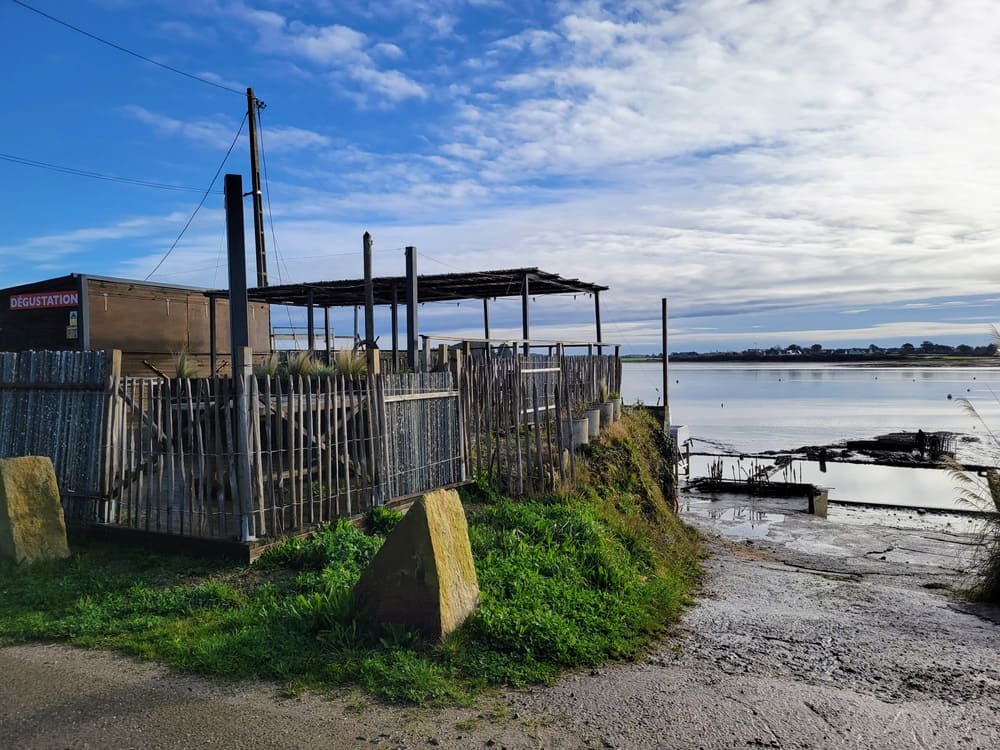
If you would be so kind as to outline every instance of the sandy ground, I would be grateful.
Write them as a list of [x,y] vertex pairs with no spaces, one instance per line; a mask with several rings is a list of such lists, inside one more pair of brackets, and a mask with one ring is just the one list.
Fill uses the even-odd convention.
[[684,516],[711,534],[707,581],[699,604],[688,611],[679,632],[643,661],[569,675],[552,687],[488,695],[476,708],[439,710],[382,706],[356,694],[289,696],[273,684],[222,684],[110,654],[45,645],[0,648],[0,744],[5,748],[178,748],[196,747],[461,748],[1000,748],[1000,611],[963,603],[951,593],[971,540],[959,526],[914,515],[833,511],[829,521],[806,516],[785,505],[733,498],[712,503],[695,499],[685,503]]

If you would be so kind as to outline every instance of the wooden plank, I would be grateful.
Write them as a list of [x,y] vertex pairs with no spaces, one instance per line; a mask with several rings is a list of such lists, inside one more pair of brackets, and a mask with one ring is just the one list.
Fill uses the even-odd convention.
[[351,469],[346,404],[347,399],[351,398],[353,404],[353,389],[348,386],[346,379],[338,374],[338,379],[341,391],[345,395],[341,399],[341,437],[342,461],[344,469],[346,496],[345,516],[350,517],[354,512],[354,504],[352,504]]
[[[198,534],[203,535],[211,534],[208,525],[208,512],[210,497],[207,475],[204,434],[202,422],[208,408],[205,395],[206,387],[206,379],[198,378],[193,393],[189,391],[189,417],[191,424],[193,442],[192,447],[195,457],[195,471],[197,475],[197,481],[193,486],[193,491],[196,496],[196,504],[198,515]],[[196,401],[197,409],[193,406]]]
[[270,375],[265,375],[263,379],[264,391],[262,396],[265,406],[264,414],[265,426],[263,438],[267,457],[267,498],[270,508],[272,534],[276,536],[280,533],[277,521],[278,505],[276,494],[275,461],[275,435],[272,427],[275,417],[276,411],[274,402],[272,398],[272,381]]
[[289,491],[288,487],[285,455],[285,432],[286,426],[285,422],[286,414],[282,384],[281,379],[275,379],[275,436],[276,442],[275,451],[278,462],[278,469],[277,473],[278,479],[278,499],[280,503],[280,528],[275,528],[275,533],[284,533],[287,527],[286,496]]
[[325,421],[324,437],[323,441],[325,462],[325,478],[327,485],[324,500],[326,504],[326,518],[333,521],[337,516],[336,499],[338,488],[337,481],[334,477],[334,467],[336,463],[336,421],[334,417],[336,406],[334,399],[334,386],[332,378],[328,375],[324,377],[324,407],[323,414]]
[[261,425],[260,395],[256,376],[250,374],[248,378],[250,387],[249,410],[248,416],[250,433],[249,438],[249,444],[251,467],[251,481],[253,486],[256,523],[256,532],[258,536],[267,536],[267,528],[265,492],[263,478],[263,467],[264,459],[261,438]]
[[316,524],[321,516],[316,511],[316,496],[314,492],[313,474],[315,433],[314,426],[314,408],[315,404],[313,398],[312,377],[305,377],[303,382],[305,398],[304,409],[305,426],[303,458],[305,495],[308,501],[308,515],[310,524]]

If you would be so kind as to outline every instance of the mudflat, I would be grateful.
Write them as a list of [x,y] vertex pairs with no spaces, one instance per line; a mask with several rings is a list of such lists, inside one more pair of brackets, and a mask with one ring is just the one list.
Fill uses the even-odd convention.
[[198,746],[254,748],[478,748],[992,748],[1000,746],[1000,610],[964,602],[954,594],[975,539],[966,532],[882,516],[875,523],[819,518],[789,511],[768,515],[766,501],[741,499],[750,519],[768,517],[768,529],[754,528],[751,540],[719,535],[717,504],[687,502],[684,515],[709,535],[705,588],[676,633],[644,660],[567,675],[553,686],[493,693],[471,708],[438,709],[386,706],[349,691],[331,695],[289,695],[280,684],[220,683],[113,654],[49,645],[25,645],[0,648],[0,736],[9,748],[184,748]]

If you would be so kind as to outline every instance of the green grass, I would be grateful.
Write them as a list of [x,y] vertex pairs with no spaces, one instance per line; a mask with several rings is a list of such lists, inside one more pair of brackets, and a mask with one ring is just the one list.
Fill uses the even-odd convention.
[[346,523],[324,528],[308,539],[288,540],[251,567],[156,555],[76,541],[71,559],[20,567],[0,563],[0,643],[45,640],[112,649],[167,663],[184,670],[234,679],[261,678],[282,681],[294,692],[353,684],[388,700],[424,703],[465,703],[486,687],[549,682],[563,670],[637,656],[674,621],[698,579],[698,538],[668,511],[659,488],[665,468],[657,462],[656,425],[637,416],[612,429],[587,453],[584,485],[572,495],[517,502],[494,495],[483,481],[467,495],[470,534],[481,591],[481,605],[462,627],[442,643],[426,643],[404,627],[375,624],[355,608],[351,588],[400,516],[387,510],[374,513],[368,535]]

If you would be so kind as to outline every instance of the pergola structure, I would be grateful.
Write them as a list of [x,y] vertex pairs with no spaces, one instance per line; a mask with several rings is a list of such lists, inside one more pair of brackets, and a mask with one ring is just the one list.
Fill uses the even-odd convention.
[[[312,282],[252,288],[248,290],[248,301],[307,308],[308,349],[315,349],[315,309],[324,309],[326,331],[329,338],[329,308],[364,307],[368,316],[373,305],[388,305],[391,309],[392,347],[395,356],[399,351],[398,307],[402,304],[406,306],[408,365],[415,368],[418,336],[417,311],[418,303],[475,300],[483,300],[484,339],[490,339],[489,300],[504,297],[522,297],[522,328],[525,352],[528,348],[527,341],[530,337],[529,304],[531,296],[574,293],[592,294],[594,298],[596,343],[602,343],[600,312],[600,292],[607,290],[607,286],[562,277],[534,267],[418,276],[416,272],[415,253],[407,248],[407,276],[372,278],[369,284],[363,279]],[[217,290],[209,293],[212,298],[229,296],[228,290]]]

